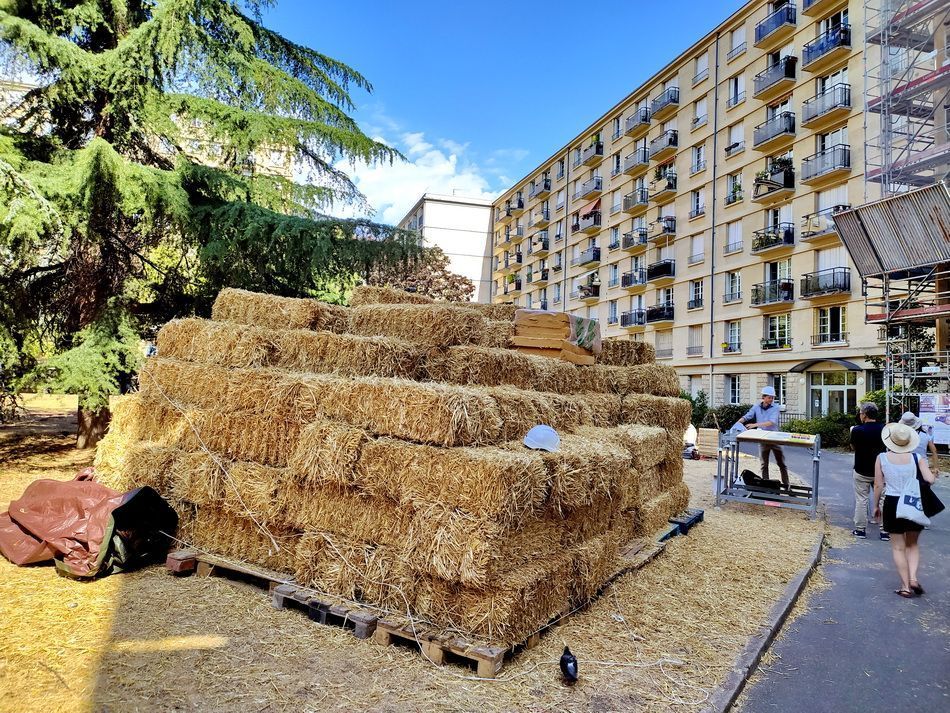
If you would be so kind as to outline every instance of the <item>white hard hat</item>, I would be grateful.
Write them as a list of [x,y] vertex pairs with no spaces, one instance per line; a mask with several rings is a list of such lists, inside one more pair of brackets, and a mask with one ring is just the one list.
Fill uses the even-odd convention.
[[762,388],[761,395],[764,396],[768,396],[775,397],[776,395],[775,389],[771,386],[766,386]]
[[525,446],[532,449],[543,450],[551,452],[556,452],[559,450],[560,438],[558,434],[552,427],[545,425],[537,425],[529,430],[523,441]]

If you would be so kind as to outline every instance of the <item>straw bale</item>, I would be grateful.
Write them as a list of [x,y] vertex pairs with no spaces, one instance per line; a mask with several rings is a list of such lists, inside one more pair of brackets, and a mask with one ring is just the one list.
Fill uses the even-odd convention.
[[599,427],[614,427],[623,422],[624,412],[623,408],[624,404],[622,397],[616,394],[588,392],[575,396],[575,398],[590,416],[587,420],[582,421],[579,425],[591,425]]
[[368,436],[365,431],[346,425],[323,419],[318,419],[302,428],[296,445],[288,460],[288,464],[303,482],[314,488],[326,483],[331,483],[343,486],[351,486],[357,483],[356,465],[363,447],[368,441]]
[[212,309],[212,319],[216,321],[228,321],[274,329],[306,329],[345,332],[347,321],[347,308],[310,299],[285,297],[230,288],[226,288],[219,292]]
[[512,339],[515,332],[514,323],[508,320],[489,319],[486,326],[477,342],[479,346],[494,348],[509,349],[512,345]]
[[194,408],[217,408],[228,402],[229,390],[233,377],[247,372],[232,372],[215,365],[190,363],[173,359],[153,358],[146,361],[139,373],[140,395],[152,404],[170,401],[178,404]]
[[560,514],[568,509],[592,504],[598,496],[610,496],[616,491],[620,474],[631,467],[631,459],[627,451],[614,442],[570,434],[562,434],[558,452],[541,452],[541,456],[548,470],[551,485],[549,490],[548,509]]
[[519,308],[513,304],[501,304],[470,302],[436,302],[437,305],[444,305],[460,307],[478,312],[488,320],[512,322],[515,318],[515,314]]
[[190,502],[202,506],[220,507],[225,487],[222,466],[228,467],[224,461],[217,461],[205,451],[180,451],[170,466],[171,494],[177,499]]
[[[506,386],[479,389],[478,392],[488,394],[496,403],[501,423],[500,438],[507,441],[516,440],[520,441],[533,426],[546,423],[560,432],[574,431],[579,425],[599,422],[604,415],[592,413],[592,407],[585,398],[524,390]],[[619,398],[613,397],[617,402],[617,409],[619,412]],[[601,395],[594,395],[596,403]]]
[[158,353],[165,357],[232,367],[257,367],[269,365],[277,348],[276,338],[278,332],[247,325],[199,319],[181,319],[168,322],[160,330],[157,341]]
[[362,285],[354,288],[349,297],[349,303],[351,307],[357,307],[365,305],[390,304],[432,304],[435,300],[425,295],[386,286],[378,286]]
[[199,549],[243,563],[247,563],[292,576],[298,567],[297,555],[298,543],[301,533],[290,528],[268,525],[265,533],[259,526],[249,519],[236,516],[219,507],[209,506],[198,506],[196,511],[192,532],[192,543]]
[[433,380],[466,385],[491,386],[509,385],[524,389],[564,394],[577,390],[575,381],[576,369],[572,365],[556,360],[525,354],[515,350],[489,348],[474,346],[456,346],[439,353],[431,354],[426,361],[425,367],[428,377]]
[[487,327],[485,318],[470,310],[452,306],[390,304],[386,305],[367,305],[350,309],[349,331],[356,334],[393,337],[433,347],[447,347],[459,344],[477,343]]
[[651,536],[666,525],[670,517],[684,510],[689,502],[689,490],[686,484],[681,482],[656,497],[649,500],[636,510],[636,534],[643,536]]
[[659,396],[677,396],[680,392],[678,378],[674,370],[669,366],[649,364],[625,367],[598,365],[576,368],[575,381],[578,385],[577,391],[587,391],[626,394],[647,394]]
[[597,358],[598,363],[606,365],[621,366],[634,366],[642,364],[649,364],[655,362],[655,349],[653,345],[645,342],[615,339],[603,339],[601,351]]
[[176,449],[156,443],[146,442],[120,442],[118,438],[100,441],[95,463],[96,480],[104,485],[120,492],[126,492],[135,488],[147,486],[151,487],[164,496],[168,494],[170,487],[170,477],[169,468],[176,455]]
[[616,570],[619,545],[616,535],[611,532],[587,540],[572,548],[570,552],[573,561],[572,594],[572,604],[577,605],[592,600]]
[[392,439],[381,438],[364,444],[357,465],[357,481],[360,487],[371,495],[418,507],[439,503],[464,510],[481,519],[507,524],[516,522],[539,507],[545,497],[548,486],[548,474],[540,455],[522,448],[515,451],[494,447],[441,449]]
[[[560,543],[564,547],[571,547],[579,542],[604,534],[610,527],[612,517],[622,508],[622,492],[609,495],[601,493],[593,495],[589,504],[566,508],[561,513],[550,507],[545,514],[545,519],[559,524]],[[622,474],[618,479],[618,492],[624,479]]]
[[596,440],[602,440],[614,442],[624,448],[632,460],[632,465],[636,468],[644,471],[652,468],[665,459],[667,453],[669,437],[667,432],[659,427],[636,424],[625,424],[611,428],[602,428],[587,426],[583,426],[577,429],[577,434]]
[[688,426],[691,418],[691,404],[685,399],[674,397],[661,397],[644,394],[628,394],[623,398],[621,423],[629,424],[633,423],[661,427],[680,439]]

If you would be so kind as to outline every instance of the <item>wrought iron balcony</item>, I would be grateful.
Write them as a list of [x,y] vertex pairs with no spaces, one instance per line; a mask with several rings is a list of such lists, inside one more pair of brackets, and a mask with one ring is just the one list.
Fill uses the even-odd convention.
[[646,272],[644,268],[637,268],[623,274],[621,278],[621,287],[630,289],[645,286],[647,281],[646,276]]
[[812,346],[837,345],[847,344],[849,333],[840,331],[838,332],[825,332],[812,335],[811,340]]
[[511,253],[505,255],[503,262],[503,269],[512,268],[523,264],[523,254],[519,252]]
[[602,215],[601,211],[594,211],[589,214],[580,218],[571,225],[572,232],[577,232],[581,231],[591,233],[599,231],[602,224]]
[[740,184],[735,184],[727,193],[724,198],[724,202],[726,206],[733,205],[743,200],[743,191]]
[[690,173],[694,174],[699,172],[705,170],[706,166],[706,162],[703,158],[693,163],[690,168]]
[[547,236],[547,231],[542,231],[542,233],[537,234],[531,241],[528,246],[528,253],[533,254],[537,257],[543,257],[548,254],[550,247],[549,239]]
[[551,190],[552,183],[550,178],[543,178],[538,180],[529,187],[529,198],[542,198],[549,194]]
[[671,169],[669,169],[661,174],[659,178],[650,184],[654,187],[654,191],[650,195],[650,200],[657,202],[666,202],[675,197],[677,186],[677,174]]
[[581,151],[579,161],[574,164],[576,165],[582,164],[587,165],[596,165],[603,159],[604,153],[604,144],[601,140],[592,143]]
[[619,315],[616,313],[609,313],[607,319],[608,325],[613,325],[618,324],[619,320]]
[[674,320],[674,305],[671,301],[670,303],[663,303],[648,307],[646,311],[646,323],[668,322]]
[[550,272],[548,268],[541,268],[541,269],[533,271],[527,273],[526,277],[527,283],[545,283],[549,281]]
[[705,257],[704,252],[691,254],[688,258],[688,264],[691,265],[697,264],[704,261]]
[[671,114],[675,111],[679,104],[680,94],[678,87],[669,87],[661,94],[652,100],[651,105],[651,114],[653,119],[662,119]]
[[700,298],[689,300],[687,304],[687,309],[690,310],[702,308],[704,304],[704,299]]
[[722,353],[736,353],[741,352],[741,341],[728,341],[722,343]]
[[806,44],[803,49],[803,67],[809,71],[813,71],[820,66],[824,67],[833,62],[835,57],[847,56],[851,48],[851,30],[850,25],[842,24],[830,28],[814,40]]
[[820,210],[802,217],[801,241],[816,241],[827,237],[836,238],[838,234],[837,229],[832,217],[837,212],[851,208],[850,204],[841,204]]
[[621,327],[626,328],[641,327],[645,325],[646,321],[646,310],[638,309],[621,313]]
[[753,80],[753,97],[760,98],[779,93],[788,87],[794,85],[796,77],[797,56],[785,56],[756,75]]
[[651,240],[673,236],[676,234],[677,226],[676,216],[662,216],[654,223],[655,227],[654,231],[649,236]]
[[747,42],[742,42],[729,50],[726,58],[728,63],[734,59],[747,51]]
[[755,26],[755,47],[771,46],[780,41],[794,30],[797,22],[797,13],[794,4],[787,4],[776,10]]
[[634,113],[626,118],[625,123],[625,134],[629,136],[641,134],[648,130],[651,122],[651,112],[649,107],[640,107],[634,111]]
[[551,266],[550,270],[553,272],[561,272],[563,268],[563,264],[561,261],[557,261]]
[[673,347],[667,347],[659,348],[659,347],[655,349],[656,359],[665,359],[672,358],[673,354]]
[[827,88],[822,92],[805,101],[802,106],[802,126],[809,127],[832,122],[850,113],[852,105],[850,84],[840,83]]
[[744,141],[736,141],[725,146],[724,151],[726,159],[737,154],[742,152],[745,148]]
[[826,149],[804,159],[802,166],[802,183],[816,182],[821,179],[829,178],[851,171],[851,162],[850,145],[840,144]]
[[678,131],[671,128],[650,142],[650,160],[658,160],[668,155],[673,153],[678,146]]
[[592,247],[584,251],[577,257],[571,260],[572,266],[581,266],[599,262],[601,258],[601,249],[598,247]]
[[785,279],[781,280],[774,280],[753,285],[752,289],[751,302],[752,306],[764,306],[776,304],[781,304],[794,301],[794,283],[792,280]]
[[608,244],[608,249],[612,251],[620,248],[621,244],[621,239],[618,233],[616,237],[612,235],[609,243]]
[[512,242],[516,242],[524,237],[524,228],[521,224],[516,226],[510,226],[506,228],[505,233],[506,241]]
[[594,176],[583,183],[578,189],[573,196],[574,200],[592,197],[597,195],[602,192],[602,177],[598,176]]
[[650,159],[649,149],[646,147],[639,147],[633,152],[627,155],[624,160],[622,168],[623,173],[629,175],[634,175],[644,170],[648,167]]
[[595,300],[600,298],[600,284],[597,285],[582,285],[571,292],[571,299],[578,300]]
[[701,345],[687,345],[687,356],[695,356],[702,355],[704,351],[704,347]]
[[689,215],[689,220],[695,219],[704,215],[705,215],[705,205],[699,205],[690,210]]
[[784,168],[772,171],[763,176],[756,176],[753,186],[753,201],[761,203],[771,203],[785,198],[795,191],[795,172],[793,168]]
[[675,260],[671,259],[665,259],[653,263],[647,266],[647,279],[649,282],[671,279],[675,277]]
[[738,240],[733,242],[725,242],[723,249],[723,254],[728,255],[734,253],[741,252],[744,248],[744,244],[742,240]]
[[724,303],[732,303],[737,302],[742,300],[742,294],[741,290],[735,290],[733,291],[728,291],[724,293]]
[[795,136],[796,130],[795,116],[793,112],[782,112],[755,127],[753,134],[753,148],[760,150],[768,150],[782,142]]
[[841,267],[836,267],[802,275],[801,283],[801,297],[810,298],[851,292],[851,273],[849,268]]
[[624,250],[635,251],[640,248],[647,245],[648,239],[648,232],[646,228],[636,228],[623,234],[622,247]]
[[790,349],[792,345],[791,334],[787,334],[782,337],[768,338],[764,338],[760,340],[761,349],[764,351],[786,349]]
[[794,224],[790,223],[779,223],[753,232],[753,238],[751,252],[755,254],[783,247],[790,247],[795,245],[795,233]]
[[624,196],[622,208],[625,212],[632,213],[636,213],[643,212],[648,207],[649,199],[648,189],[644,188],[638,188]]
[[536,228],[540,228],[546,226],[550,221],[550,211],[546,208],[540,208],[532,213],[529,220],[529,227]]

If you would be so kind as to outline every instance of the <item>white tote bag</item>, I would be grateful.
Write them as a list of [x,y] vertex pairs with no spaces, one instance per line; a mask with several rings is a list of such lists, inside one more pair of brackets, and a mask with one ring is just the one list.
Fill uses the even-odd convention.
[[921,499],[921,495],[918,479],[916,477],[907,479],[900,493],[895,513],[896,517],[908,520],[923,526],[930,526],[930,519],[924,514]]

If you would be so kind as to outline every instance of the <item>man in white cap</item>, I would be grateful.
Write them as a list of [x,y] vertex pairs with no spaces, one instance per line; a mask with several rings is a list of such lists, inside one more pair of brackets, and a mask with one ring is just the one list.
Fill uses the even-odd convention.
[[[739,421],[748,429],[759,428],[763,430],[777,431],[780,417],[780,407],[775,401],[775,389],[769,385],[762,388],[762,399],[760,403],[754,405]],[[769,476],[769,463],[770,453],[774,454],[776,463],[780,471],[783,488],[787,490],[789,486],[789,477],[782,447],[776,444],[763,442],[759,444],[760,452],[761,477],[767,480]]]

